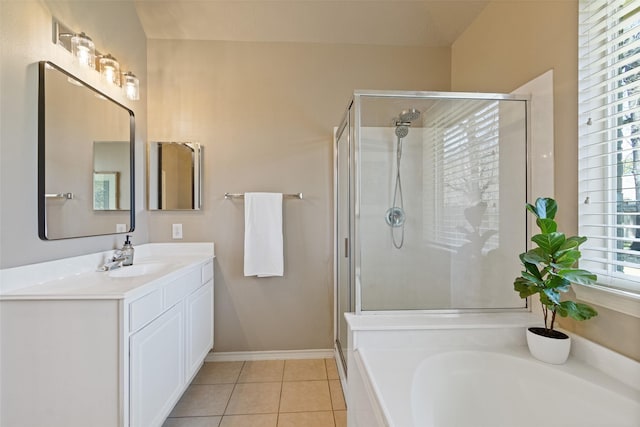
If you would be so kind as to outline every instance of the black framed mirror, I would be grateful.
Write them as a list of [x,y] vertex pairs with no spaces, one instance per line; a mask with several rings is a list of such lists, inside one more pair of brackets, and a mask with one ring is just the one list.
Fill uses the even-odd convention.
[[39,65],[38,138],[38,199],[39,237],[44,240],[52,240],[131,232],[135,227],[134,160],[135,120],[133,111],[51,62],[41,61]]

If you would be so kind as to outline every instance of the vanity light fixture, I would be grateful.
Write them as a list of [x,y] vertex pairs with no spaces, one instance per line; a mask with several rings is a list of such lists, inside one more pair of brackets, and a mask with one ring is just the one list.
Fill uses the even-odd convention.
[[140,99],[139,86],[139,79],[130,71],[126,71],[128,72],[123,73],[122,77],[123,85],[122,84],[126,98],[130,100],[136,101]]
[[[133,72],[129,71],[121,74],[119,62],[110,54],[103,55],[95,46],[94,42],[88,35],[83,32],[77,33],[53,17],[52,39],[53,43],[60,46],[72,54],[79,64],[90,68],[100,73],[100,77],[108,84],[123,88],[123,94],[128,100],[136,101],[140,99],[139,88],[139,80]],[[69,82],[76,85],[83,85],[73,78],[69,77]]]
[[95,46],[91,38],[87,36],[84,32],[78,34],[74,34],[71,38],[71,51],[74,56],[81,65],[95,69]]
[[112,55],[108,54],[100,57],[99,62],[99,69],[100,73],[104,80],[108,83],[116,86],[120,86],[120,65],[116,59]]

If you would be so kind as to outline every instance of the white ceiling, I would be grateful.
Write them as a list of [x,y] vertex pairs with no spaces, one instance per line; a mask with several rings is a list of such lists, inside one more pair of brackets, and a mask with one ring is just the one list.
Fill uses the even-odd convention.
[[200,40],[364,44],[399,46],[450,46],[484,8],[489,0],[431,0],[415,1],[393,0],[224,0],[135,0],[139,17],[146,34],[149,39],[181,39]]

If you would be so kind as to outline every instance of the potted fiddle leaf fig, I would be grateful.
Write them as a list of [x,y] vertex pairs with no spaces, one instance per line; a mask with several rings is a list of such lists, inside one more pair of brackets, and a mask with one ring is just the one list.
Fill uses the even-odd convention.
[[579,321],[586,320],[597,315],[597,311],[588,305],[561,298],[561,294],[570,290],[572,284],[593,284],[596,280],[596,275],[584,269],[574,268],[581,255],[578,247],[588,239],[578,236],[566,237],[565,234],[557,231],[557,225],[554,219],[558,209],[556,201],[551,198],[537,198],[535,205],[527,204],[525,208],[536,216],[536,223],[541,232],[535,235],[530,240],[538,246],[519,255],[524,269],[514,282],[514,288],[522,299],[538,294],[542,308],[544,327],[532,327],[527,329],[527,342],[532,355],[537,359],[550,363],[561,364],[566,361],[570,348],[570,337],[562,332],[555,329],[557,315],[572,318]]

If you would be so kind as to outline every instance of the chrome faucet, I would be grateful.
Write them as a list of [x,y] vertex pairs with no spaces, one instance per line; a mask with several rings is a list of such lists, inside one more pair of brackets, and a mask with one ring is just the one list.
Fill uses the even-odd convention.
[[116,269],[121,268],[126,258],[125,254],[120,250],[116,250],[113,256],[106,261],[104,265],[103,265],[97,270],[102,271],[108,271]]

